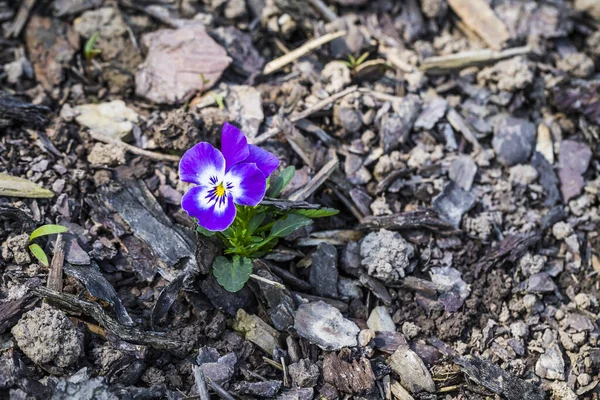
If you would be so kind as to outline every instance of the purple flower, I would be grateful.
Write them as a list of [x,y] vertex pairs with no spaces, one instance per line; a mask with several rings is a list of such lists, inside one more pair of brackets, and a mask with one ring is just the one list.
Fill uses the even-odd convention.
[[198,143],[184,154],[179,164],[179,174],[182,181],[196,184],[185,193],[181,202],[182,208],[191,216],[197,218],[200,225],[211,231],[222,231],[229,227],[234,221],[236,214],[236,205],[249,206],[256,206],[264,197],[266,190],[266,179],[279,166],[279,161],[276,156],[256,146],[248,144],[246,138],[240,130],[229,123],[225,123],[222,130],[221,152],[206,142]]

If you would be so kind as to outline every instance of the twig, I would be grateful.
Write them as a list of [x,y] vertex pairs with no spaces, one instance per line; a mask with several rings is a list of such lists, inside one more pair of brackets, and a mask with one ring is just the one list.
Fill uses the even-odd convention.
[[285,362],[285,358],[282,356],[280,359],[283,371],[283,385],[287,387],[288,387],[289,383],[288,382],[288,375],[286,366]]
[[320,0],[308,0],[309,3],[325,18],[328,22],[332,22],[336,20],[338,17],[335,12],[330,9],[327,5]]
[[336,157],[323,166],[321,169],[305,187],[296,192],[289,196],[289,200],[295,201],[304,200],[310,196],[313,193],[324,183],[337,167],[339,161]]
[[278,282],[265,278],[255,274],[250,274],[250,278],[251,278],[255,280],[260,281],[278,288],[281,289],[286,289],[286,287],[282,284]]
[[15,18],[13,21],[11,26],[7,29],[6,36],[15,38],[19,36],[29,17],[30,13],[34,6],[37,0],[24,0],[21,5]]
[[270,74],[282,68],[292,62],[305,55],[311,51],[318,48],[327,43],[335,39],[346,35],[347,31],[339,31],[326,34],[320,37],[307,42],[303,45],[287,54],[284,55],[266,64],[263,71],[264,76]]
[[58,234],[56,240],[54,250],[54,255],[52,259],[48,276],[47,285],[48,288],[57,292],[62,292],[63,284],[62,279],[63,271],[63,267],[65,252],[65,242],[62,234]]
[[[289,121],[295,124],[303,119],[320,110],[326,107],[330,104],[346,96],[359,90],[357,86],[352,86],[348,88],[325,99],[324,99],[300,113],[294,114],[289,117]],[[272,127],[266,132],[254,138],[249,138],[249,143],[257,145],[262,143],[278,134],[280,131],[279,127]]]
[[193,373],[199,398],[202,400],[210,400],[210,395],[207,388],[206,383],[205,377],[200,367],[196,366],[193,366]]
[[450,108],[447,113],[447,119],[453,128],[457,130],[462,134],[465,139],[473,145],[475,152],[479,152],[481,150],[481,146],[476,138],[474,133],[471,129],[469,125],[455,109]]
[[90,136],[94,139],[107,144],[111,144],[123,147],[125,150],[137,155],[143,156],[154,160],[161,161],[168,161],[179,162],[180,158],[179,156],[162,154],[141,149],[123,142],[119,139],[113,138],[104,134],[92,131],[89,131]]
[[235,398],[228,393],[223,387],[209,378],[207,378],[208,382],[212,389],[216,392],[219,397],[225,400],[235,400]]
[[531,48],[526,46],[507,49],[503,51],[496,51],[487,49],[481,50],[463,52],[444,56],[432,57],[425,59],[419,69],[428,74],[442,74],[471,66],[477,66],[494,63],[500,60],[520,55],[526,55],[531,52]]
[[282,371],[283,371],[283,366],[275,361],[263,356],[263,360],[272,366]]

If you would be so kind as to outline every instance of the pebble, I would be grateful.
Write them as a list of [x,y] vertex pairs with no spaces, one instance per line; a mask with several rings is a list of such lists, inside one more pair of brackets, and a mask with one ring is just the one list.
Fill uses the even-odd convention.
[[558,240],[563,240],[570,236],[573,232],[573,231],[572,227],[567,223],[562,221],[553,225],[552,230],[553,236]]
[[311,388],[317,385],[320,374],[319,368],[316,364],[312,363],[307,359],[302,359],[297,362],[289,365],[288,368],[288,372],[291,378],[294,387]]
[[461,188],[466,191],[470,190],[473,183],[474,178],[477,171],[477,166],[474,161],[470,156],[466,155],[461,155],[452,163],[449,169],[449,178],[454,182]]
[[369,233],[362,241],[360,247],[360,252],[362,259],[361,264],[367,268],[367,273],[371,276],[386,282],[396,282],[405,276],[405,269],[407,269],[414,254],[414,247],[405,240],[398,232],[394,232],[383,229],[379,231]]
[[504,165],[509,166],[526,163],[531,155],[535,143],[536,135],[536,126],[529,121],[508,116],[504,116],[496,123],[492,144],[498,158]]
[[563,359],[563,355],[559,347],[556,344],[551,347],[543,354],[539,358],[535,366],[535,374],[542,378],[553,380],[565,380],[565,364]]
[[399,375],[402,385],[406,388],[413,394],[419,393],[423,391],[434,393],[436,389],[434,382],[429,371],[419,356],[406,345],[400,345],[396,351],[392,354],[389,365],[395,373]]
[[396,331],[396,327],[386,307],[384,306],[377,306],[372,310],[370,315],[367,321],[367,326],[373,331],[378,332],[385,331],[389,331],[393,332]]
[[329,297],[338,297],[338,291],[337,287],[338,281],[338,261],[337,250],[333,245],[323,242],[318,245],[317,249],[312,256],[312,263],[309,280],[312,286],[314,291],[317,295]]
[[345,347],[353,347],[357,345],[357,336],[360,330],[357,325],[353,322],[344,318],[338,309],[324,302],[320,301],[300,305],[296,313],[294,327],[299,335],[325,350],[338,350]]
[[95,104],[86,104],[75,107],[74,111],[78,114],[75,118],[77,123],[88,128],[93,131],[115,138],[126,140],[130,139],[133,128],[133,124],[138,122],[138,114],[127,106],[122,100],[113,100],[115,101]]

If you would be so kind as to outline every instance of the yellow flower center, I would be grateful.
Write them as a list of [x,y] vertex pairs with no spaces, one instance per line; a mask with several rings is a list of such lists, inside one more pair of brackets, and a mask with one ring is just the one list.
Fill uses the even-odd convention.
[[225,188],[223,184],[224,183],[220,183],[220,184],[216,186],[215,191],[216,196],[221,197],[225,194]]

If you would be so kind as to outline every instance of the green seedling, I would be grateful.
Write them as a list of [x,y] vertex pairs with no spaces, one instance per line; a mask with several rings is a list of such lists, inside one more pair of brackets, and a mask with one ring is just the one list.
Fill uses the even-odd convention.
[[219,109],[224,109],[224,96],[221,94],[214,92],[211,93],[211,94],[214,98],[217,104]]
[[348,57],[348,61],[341,61],[346,65],[354,72],[369,56],[369,52],[365,52],[360,56],[356,59],[353,55],[349,55]]
[[29,242],[30,242],[29,249],[33,255],[40,263],[46,267],[49,267],[49,263],[48,258],[44,251],[38,244],[33,242],[36,238],[49,235],[63,233],[68,231],[68,228],[60,225],[48,224],[40,227],[34,230],[30,235]]

